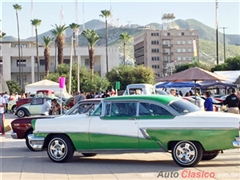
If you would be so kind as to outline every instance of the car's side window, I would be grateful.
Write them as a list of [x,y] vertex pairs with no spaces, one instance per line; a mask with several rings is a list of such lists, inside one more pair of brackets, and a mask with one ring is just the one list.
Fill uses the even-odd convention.
[[140,102],[139,107],[139,116],[172,116],[172,115],[169,111],[164,108],[160,106],[155,104],[147,103]]
[[100,103],[93,113],[92,112],[91,116],[100,116],[102,112],[102,103]]
[[104,116],[116,117],[127,116],[136,116],[137,104],[136,102],[113,102],[111,103],[106,103],[105,109]]
[[41,98],[37,98],[33,100],[31,104],[32,105],[39,105],[43,104],[43,99]]

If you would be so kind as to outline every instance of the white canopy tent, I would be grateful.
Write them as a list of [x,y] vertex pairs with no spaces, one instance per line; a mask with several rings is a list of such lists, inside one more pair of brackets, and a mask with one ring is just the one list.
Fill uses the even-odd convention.
[[66,88],[65,86],[62,90],[59,87],[59,83],[54,82],[49,80],[41,80],[43,81],[39,81],[25,86],[25,93],[29,93],[29,92],[33,94],[34,94],[39,90],[51,90],[55,92],[55,95],[60,96],[61,91],[62,91],[62,96],[66,98],[70,97],[71,96],[67,93]]

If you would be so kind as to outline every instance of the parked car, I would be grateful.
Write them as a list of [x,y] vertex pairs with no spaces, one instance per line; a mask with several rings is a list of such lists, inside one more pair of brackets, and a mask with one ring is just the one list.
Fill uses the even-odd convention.
[[[31,121],[34,119],[40,119],[38,120],[45,119],[51,119],[59,116],[34,116],[36,117],[19,118],[12,121],[11,124],[12,129],[11,136],[14,139],[26,139],[26,143],[27,147],[31,150],[33,150],[31,146],[29,144],[28,138],[28,134],[32,134],[33,130],[32,126],[31,125]],[[89,100],[84,100],[79,102],[65,114],[65,116],[72,115],[76,115],[80,113],[86,113],[91,110],[94,110],[96,106],[100,103],[101,99],[87,99]]]
[[28,134],[29,142],[34,150],[41,150],[45,148],[50,159],[55,162],[66,162],[72,158],[74,151],[79,151],[85,156],[93,156],[99,153],[110,153],[156,152],[170,152],[174,161],[180,166],[187,167],[196,165],[202,160],[210,160],[216,157],[220,151],[236,147],[240,147],[239,126],[240,119],[238,115],[218,112],[207,112],[203,111],[198,107],[187,101],[177,97],[161,95],[142,95],[134,96],[125,96],[104,98],[97,108],[91,113],[74,116],[61,116],[53,119],[37,120],[31,121],[34,128],[34,134]]
[[10,100],[8,103],[8,111],[12,113],[16,111],[16,101],[18,100],[14,99],[16,100]]

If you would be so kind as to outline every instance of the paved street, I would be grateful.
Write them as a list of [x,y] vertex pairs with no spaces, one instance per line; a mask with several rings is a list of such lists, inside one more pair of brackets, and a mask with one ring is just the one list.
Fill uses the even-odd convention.
[[[1,157],[0,172],[0,180],[43,180],[54,180],[81,179],[85,180],[92,179],[101,179],[105,180],[110,179],[134,180],[143,179],[176,179],[174,176],[178,179],[218,179],[231,180],[240,179],[240,151],[237,149],[225,151],[224,154],[220,154],[216,159],[209,161],[201,161],[198,166],[194,168],[182,168],[177,166],[173,161],[170,154],[166,153],[132,154],[114,154],[109,155],[105,154],[101,154],[90,158],[81,157],[81,154],[76,153],[73,159],[68,163],[60,164],[51,162],[48,157],[46,151],[40,152],[32,152],[26,148],[24,140],[13,140],[9,132],[4,136],[0,138],[1,144],[0,153]],[[211,173],[215,178],[193,178],[191,175],[198,172],[202,174]],[[8,115],[7,118],[8,118],[7,122],[11,121],[13,117]],[[170,172],[169,176],[166,172]],[[190,172],[190,177],[187,176]]]

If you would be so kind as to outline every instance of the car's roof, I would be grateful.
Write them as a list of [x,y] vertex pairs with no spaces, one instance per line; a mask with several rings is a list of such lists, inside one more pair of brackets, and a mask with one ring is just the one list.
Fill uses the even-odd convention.
[[105,101],[109,101],[116,100],[116,101],[121,100],[148,100],[155,101],[159,102],[163,104],[167,104],[172,101],[179,100],[180,98],[172,96],[166,95],[123,95],[125,96],[121,96],[109,97],[103,100]]
[[86,99],[79,101],[82,102],[99,102],[104,98],[94,98],[90,99]]

